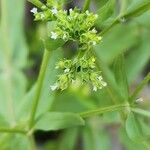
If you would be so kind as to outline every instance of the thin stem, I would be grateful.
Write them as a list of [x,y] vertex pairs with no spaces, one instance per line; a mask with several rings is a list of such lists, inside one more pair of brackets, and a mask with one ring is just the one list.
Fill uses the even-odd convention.
[[111,112],[120,110],[125,107],[131,107],[129,105],[125,104],[119,104],[121,105],[117,104],[119,105],[107,106],[109,107],[100,108],[93,110],[85,112],[79,113],[80,116],[84,118],[95,115],[99,115],[107,112]]
[[27,134],[26,133],[26,131],[24,130],[19,129],[15,128],[0,128],[0,132],[13,133]]
[[[104,29],[100,34],[101,35],[103,35],[110,31],[113,27],[120,23],[122,23],[121,19],[122,20],[123,18],[123,22],[124,21],[128,19],[131,19],[138,16],[142,14],[148,10],[149,10],[150,4],[150,2],[145,2],[145,3],[141,5],[135,9],[129,12],[125,13],[123,13],[123,9],[124,9],[126,8],[122,8],[121,13],[120,12],[119,16],[116,17],[109,26]],[[122,4],[124,5],[126,4]],[[122,6],[124,7],[126,6]]]
[[84,12],[89,9],[91,1],[92,0],[85,0],[84,7],[83,5],[83,10]]
[[37,84],[35,96],[33,100],[33,106],[31,112],[29,123],[29,128],[31,129],[34,124],[34,121],[36,113],[38,106],[38,104],[39,102],[42,89],[42,86],[44,78],[46,71],[46,70],[50,56],[51,53],[49,53],[51,52],[45,49],[44,56],[43,54],[43,59],[39,75],[37,82]]
[[37,7],[41,8],[42,10],[42,6],[45,6],[43,3],[38,0],[28,0],[29,2],[33,4]]

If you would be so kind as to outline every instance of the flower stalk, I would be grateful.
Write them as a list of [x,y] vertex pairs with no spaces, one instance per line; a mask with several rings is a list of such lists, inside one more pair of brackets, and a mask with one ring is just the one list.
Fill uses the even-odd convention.
[[35,117],[38,106],[39,101],[40,99],[42,88],[43,83],[45,75],[49,60],[51,52],[46,49],[45,49],[43,57],[42,64],[40,69],[39,76],[37,82],[35,96],[33,100],[33,106],[31,112],[29,123],[29,129],[31,129],[34,124]]

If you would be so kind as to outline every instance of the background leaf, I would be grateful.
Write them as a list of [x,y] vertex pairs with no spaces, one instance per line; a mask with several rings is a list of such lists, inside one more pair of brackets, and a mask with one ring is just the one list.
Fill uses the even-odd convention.
[[37,120],[37,121],[35,125],[35,129],[40,130],[46,130],[44,131],[52,130],[58,130],[66,128],[75,126],[80,125],[84,125],[84,121],[82,119],[79,115],[73,113],[69,113],[55,112],[48,112],[44,114]]

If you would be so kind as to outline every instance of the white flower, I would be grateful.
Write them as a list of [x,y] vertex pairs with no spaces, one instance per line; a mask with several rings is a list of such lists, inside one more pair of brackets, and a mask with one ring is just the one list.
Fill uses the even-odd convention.
[[95,16],[96,20],[98,17],[98,15],[96,13]]
[[46,15],[42,14],[40,15],[41,19],[44,19],[46,17],[44,16]]
[[93,56],[92,61],[93,62],[95,62],[95,58]]
[[55,6],[51,11],[53,15],[56,15],[58,12],[57,8]]
[[56,90],[58,87],[58,85],[56,84],[52,85],[50,87],[52,91]]
[[97,87],[95,85],[93,88],[93,91],[97,91]]
[[103,87],[107,86],[107,83],[103,81],[101,81],[102,86],[105,86]]
[[140,98],[136,100],[137,103],[145,101],[142,99],[144,98]]
[[57,33],[53,32],[51,32],[51,38],[55,40],[56,40],[58,36]]
[[64,70],[64,73],[67,73],[71,70],[68,68]]
[[99,76],[98,79],[99,80],[101,81],[103,79],[102,76]]
[[87,17],[88,16],[90,15],[90,14],[88,10],[86,12]]
[[93,33],[97,33],[96,29],[94,27],[92,30]]
[[37,8],[33,7],[35,8],[33,8],[29,11],[32,12],[34,14],[38,13],[37,12]]
[[96,43],[96,42],[94,41],[92,42],[95,47]]
[[100,35],[98,38],[99,42],[102,38]]
[[67,36],[66,35],[65,33],[63,36],[63,40],[65,40]]
[[70,14],[73,10],[71,7],[69,10]]

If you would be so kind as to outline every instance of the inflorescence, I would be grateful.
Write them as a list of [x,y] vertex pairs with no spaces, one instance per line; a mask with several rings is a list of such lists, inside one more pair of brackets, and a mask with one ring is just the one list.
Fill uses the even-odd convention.
[[70,85],[71,84],[79,80],[80,80],[82,84],[86,83],[92,86],[94,91],[97,91],[97,89],[102,89],[105,85],[106,87],[107,83],[103,81],[103,79],[100,71],[98,71],[92,51],[92,47],[99,43],[100,42],[102,38],[97,34],[97,31],[94,26],[96,20],[98,16],[97,14],[92,13],[87,10],[86,12],[80,12],[82,11],[76,8],[67,10],[63,10],[62,7],[61,3],[58,2],[53,0],[47,0],[47,4],[41,7],[42,12],[38,12],[38,8],[34,8],[30,11],[34,14],[36,20],[47,21],[55,21],[55,25],[54,29],[50,32],[48,36],[53,40],[60,39],[64,40],[65,42],[72,41],[76,42],[78,45],[78,50],[77,55],[73,56],[75,57],[71,59],[64,59],[59,61],[56,65],[56,69],[60,69],[62,72],[58,77],[58,78],[55,84],[51,86],[51,90],[63,90],[67,89]]

